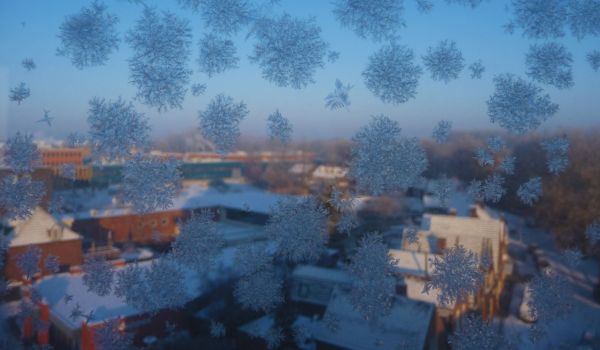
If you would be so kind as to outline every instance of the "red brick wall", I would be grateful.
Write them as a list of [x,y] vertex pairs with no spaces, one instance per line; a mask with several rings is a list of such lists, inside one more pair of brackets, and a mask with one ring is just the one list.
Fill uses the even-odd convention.
[[[59,241],[46,243],[37,245],[42,251],[42,258],[40,264],[40,268],[43,274],[47,274],[49,273],[44,267],[44,261],[48,255],[53,255],[59,258],[60,265],[68,265],[66,266],[81,265],[83,262],[83,257],[81,244],[81,240],[71,240],[67,241]],[[18,256],[27,250],[28,246],[19,246],[15,247],[10,247],[7,253],[6,260],[6,264],[4,270],[5,278],[13,280],[18,280],[22,278],[22,274],[16,264],[17,255]]]

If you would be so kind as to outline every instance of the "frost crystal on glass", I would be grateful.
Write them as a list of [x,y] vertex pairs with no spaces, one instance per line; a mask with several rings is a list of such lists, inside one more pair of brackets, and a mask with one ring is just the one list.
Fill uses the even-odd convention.
[[64,164],[60,169],[60,176],[64,178],[72,181],[76,180],[76,173],[77,167],[73,164]]
[[278,254],[287,260],[294,263],[305,262],[313,262],[317,260],[322,252],[328,239],[327,232],[327,212],[316,198],[304,197],[302,198],[287,198],[278,202],[271,215],[265,229],[271,239],[276,242]]
[[438,300],[442,305],[450,305],[465,302],[470,295],[475,295],[483,282],[484,275],[480,268],[480,259],[476,254],[460,245],[457,245],[445,250],[442,257],[436,256],[432,262],[431,275],[431,280],[427,281],[422,292],[428,293],[432,289],[439,289]]
[[269,115],[267,119],[268,127],[268,134],[271,140],[277,140],[283,144],[288,144],[291,139],[293,129],[292,125],[289,120],[280,113],[278,109],[275,112]]
[[543,94],[543,90],[535,85],[511,74],[503,74],[494,77],[495,90],[493,94],[487,102],[488,110],[488,114],[492,123],[497,123],[502,127],[515,134],[522,135],[539,127],[543,121],[554,115],[558,111],[559,107],[556,103],[552,103],[548,94]]
[[82,279],[84,284],[90,292],[92,292],[100,296],[106,296],[111,292],[114,272],[113,269],[112,264],[104,258],[100,256],[93,256],[86,259],[86,260],[82,266],[82,270],[84,274]]
[[46,269],[51,272],[54,273],[58,273],[60,270],[60,264],[59,257],[52,255],[48,255],[45,260],[44,264]]
[[237,301],[245,308],[250,310],[267,312],[283,302],[283,281],[279,275],[275,272],[273,268],[267,268],[241,278],[237,283],[234,290],[234,295]]
[[435,47],[428,47],[426,55],[422,57],[424,66],[430,71],[432,79],[436,81],[442,81],[446,83],[458,78],[465,66],[464,59],[459,49],[458,51],[455,41],[443,40]]
[[471,313],[462,318],[458,327],[449,337],[448,342],[452,345],[452,349],[461,350],[467,350],[484,349],[489,350],[500,349],[507,345],[506,340],[498,327],[491,322],[483,320],[480,315]]
[[510,175],[514,174],[516,158],[513,156],[505,156],[500,163],[499,168],[499,170],[508,175]]
[[321,31],[314,18],[305,19],[295,18],[286,13],[278,18],[263,18],[257,22],[253,35],[256,39],[253,55],[249,57],[251,62],[257,63],[261,69],[263,78],[281,87],[290,86],[295,89],[301,89],[314,82],[313,77],[317,69],[323,67],[328,45],[321,37]]
[[204,84],[197,83],[192,85],[191,88],[192,95],[196,97],[202,95],[206,90],[207,86]]
[[23,173],[30,173],[36,165],[37,166],[40,162],[40,154],[37,147],[33,142],[33,135],[29,134],[22,134],[18,132],[7,140],[4,150],[4,164],[8,166],[13,171],[20,174]]
[[474,8],[480,5],[483,1],[484,0],[446,0],[447,3],[452,4],[456,4],[465,6],[469,6],[472,8]]
[[17,86],[15,87],[10,89],[9,98],[12,101],[16,101],[19,105],[20,103],[31,95],[31,91],[30,90],[24,82],[22,82]]
[[426,14],[431,12],[434,6],[432,1],[430,0],[416,0],[416,2],[417,10],[421,13]]
[[115,101],[106,101],[105,99],[93,98],[89,103],[89,108],[87,120],[90,127],[90,141],[94,155],[98,157],[105,157],[110,160],[128,157],[133,149],[142,149],[146,147],[150,129],[146,118],[143,113],[138,113],[131,102],[128,103],[120,98]]
[[[147,306],[149,311],[158,311],[166,309],[178,309],[185,305],[190,299],[184,286],[186,276],[179,265],[171,260],[162,258],[158,260],[154,260],[149,268],[145,272],[145,277],[147,296]],[[201,254],[200,250],[198,253]]]
[[19,254],[16,258],[16,264],[19,269],[27,280],[31,280],[36,273],[40,271],[40,265],[42,252],[40,248],[31,244],[23,253]]
[[562,260],[564,261],[566,265],[572,268],[576,268],[580,265],[582,260],[584,256],[580,249],[574,248],[571,249],[568,249],[563,251],[561,255]]
[[492,136],[487,138],[486,143],[488,150],[493,153],[497,153],[503,150],[506,146],[506,144],[504,140],[499,136]]
[[376,41],[380,41],[388,39],[393,39],[396,35],[398,29],[405,26],[405,22],[403,18],[403,0],[381,0],[377,1],[361,0],[336,0],[333,4],[334,8],[333,13],[342,26],[353,30],[355,34],[363,38],[370,38]]
[[594,221],[586,227],[585,234],[589,241],[593,244],[600,243],[600,219]]
[[569,163],[568,153],[569,149],[569,141],[567,137],[557,137],[548,139],[541,142],[541,148],[545,151],[547,160],[547,167],[550,173],[554,175],[558,175],[565,170]]
[[240,30],[251,22],[255,16],[253,10],[250,6],[248,1],[244,0],[177,0],[184,7],[188,7],[195,11],[199,11],[204,23],[211,31],[228,35],[236,34]]
[[211,337],[217,338],[221,338],[225,336],[226,332],[225,326],[221,322],[215,321],[211,321],[210,328],[210,333]]
[[178,162],[173,158],[164,161],[156,157],[147,156],[138,153],[132,159],[125,163],[123,170],[123,193],[124,201],[133,205],[136,211],[143,213],[151,212],[157,209],[166,209],[171,206],[181,187],[181,175],[178,169]]
[[587,54],[587,60],[590,65],[594,71],[598,72],[600,69],[600,50],[595,50]]
[[396,281],[394,275],[394,266],[391,258],[389,254],[387,245],[383,243],[381,236],[372,232],[363,237],[356,252],[352,258],[348,269],[353,278],[353,281],[350,294],[350,299],[353,306],[366,320],[373,321],[388,314],[391,308],[395,291]]
[[350,174],[357,182],[358,188],[374,195],[406,189],[417,181],[422,173],[427,167],[427,160],[425,152],[417,139],[400,137],[401,130],[397,122],[383,115],[372,117],[368,125],[364,127],[353,137],[352,158],[350,169]]
[[520,186],[517,191],[517,194],[522,203],[529,206],[533,205],[534,203],[538,201],[542,194],[542,181],[541,177],[532,178]]
[[132,348],[133,336],[126,333],[127,332],[119,330],[119,319],[113,319],[102,322],[100,326],[94,329],[94,341],[95,349],[100,350],[128,350]]
[[483,61],[479,60],[474,62],[467,68],[471,71],[471,79],[481,79],[485,71],[485,67],[482,62]]
[[569,9],[568,13],[569,17],[569,22],[572,34],[579,39],[582,39],[588,35],[599,37],[600,33],[600,1],[596,0],[571,0],[569,3]]
[[71,148],[75,148],[80,147],[84,145],[86,141],[86,139],[85,135],[82,135],[75,132],[72,132],[68,134],[65,142],[65,146]]
[[572,309],[571,298],[564,297],[572,294],[568,281],[565,277],[550,269],[543,270],[530,281],[527,288],[531,290],[531,297],[527,304],[529,307],[529,313],[532,319],[536,320],[540,323],[547,324],[551,321],[565,317]]
[[256,273],[270,266],[272,262],[273,258],[272,254],[267,251],[265,244],[256,244],[236,251],[235,260],[235,265],[241,276],[247,276]]
[[214,144],[218,153],[225,153],[233,148],[237,142],[240,134],[239,127],[239,123],[246,117],[249,112],[244,102],[235,103],[232,97],[223,94],[219,94],[208,104],[207,108],[199,113],[200,125],[200,130],[203,136]]
[[191,53],[191,29],[188,21],[180,18],[169,12],[163,12],[161,17],[156,10],[146,7],[141,18],[137,22],[135,27],[127,34],[126,39],[135,54],[128,60],[130,71],[130,80],[137,89],[137,98],[150,107],[156,107],[160,112],[170,108],[181,107],[185,96],[192,71],[188,69],[188,60]]
[[336,79],[334,91],[327,95],[325,99],[325,105],[329,110],[334,110],[350,106],[349,91],[354,87],[351,85],[345,85],[338,79]]
[[9,220],[16,219],[26,219],[30,217],[34,209],[40,202],[46,191],[44,182],[34,181],[29,177],[4,176],[0,182],[0,207],[4,212],[4,217]]
[[477,161],[479,166],[483,167],[490,166],[494,166],[495,162],[493,155],[488,152],[487,150],[483,149],[477,149],[475,153],[475,158]]
[[436,125],[433,131],[432,136],[435,141],[439,144],[443,144],[447,142],[452,126],[452,122],[447,120],[440,120]]
[[147,287],[145,283],[145,270],[136,264],[129,264],[124,268],[117,271],[115,275],[115,279],[114,294],[118,297],[123,299],[128,305],[140,310],[148,311],[152,309],[152,306],[148,299],[150,295],[146,289]]
[[369,62],[362,74],[366,86],[376,97],[380,98],[383,102],[397,104],[403,103],[416,96],[419,79],[423,72],[421,67],[415,63],[414,54],[412,50],[406,47],[392,43],[392,44],[384,46],[378,50],[369,57]]
[[94,1],[89,7],[85,7],[77,14],[66,17],[60,27],[58,37],[62,43],[57,50],[58,55],[69,57],[73,65],[79,69],[91,66],[97,66],[105,64],[108,60],[110,54],[118,49],[119,38],[117,34],[116,25],[119,21],[117,17],[107,12],[107,7],[100,2]]
[[526,56],[527,75],[534,80],[540,83],[551,85],[560,89],[566,89],[574,86],[572,71],[572,66],[573,60],[572,55],[563,45],[553,42],[540,45],[536,44],[532,45]]
[[340,55],[340,53],[336,51],[329,51],[327,55],[327,59],[329,63],[334,63],[339,59]]
[[215,75],[237,67],[239,59],[236,55],[236,49],[234,43],[230,39],[221,38],[214,34],[210,33],[204,35],[199,42],[199,56],[197,62],[199,66],[199,71],[206,73],[209,78]]
[[545,39],[561,37],[565,35],[564,29],[567,19],[567,13],[566,2],[562,0],[512,0],[513,13],[515,17],[514,24],[523,30],[523,35],[531,39]]
[[440,204],[444,207],[448,207],[448,201],[454,189],[454,185],[452,181],[446,177],[443,176],[433,182],[433,193],[438,200],[439,198]]
[[194,214],[186,221],[180,225],[180,233],[173,244],[173,249],[172,254],[176,260],[199,272],[204,271],[212,264],[224,245],[224,240],[221,233],[218,230],[213,213],[208,210],[204,210],[199,214]]
[[34,70],[36,67],[36,65],[33,59],[31,58],[26,58],[21,61],[21,65],[24,66],[22,67],[28,71]]

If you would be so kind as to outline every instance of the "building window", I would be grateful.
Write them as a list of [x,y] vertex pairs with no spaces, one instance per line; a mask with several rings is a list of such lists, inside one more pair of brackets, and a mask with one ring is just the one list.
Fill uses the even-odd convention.
[[154,228],[157,227],[157,220],[154,219],[150,221],[150,226]]
[[164,218],[161,220],[161,224],[164,226],[166,226],[169,222],[170,221],[166,218]]

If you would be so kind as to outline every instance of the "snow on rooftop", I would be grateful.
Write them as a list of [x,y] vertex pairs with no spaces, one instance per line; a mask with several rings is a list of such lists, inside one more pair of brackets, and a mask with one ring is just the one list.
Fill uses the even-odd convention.
[[424,348],[428,335],[434,312],[434,305],[397,296],[394,301],[390,314],[380,319],[376,325],[371,324],[362,317],[359,312],[354,309],[347,294],[336,288],[325,313],[332,313],[338,321],[337,331],[333,332],[328,329],[322,323],[315,329],[315,339],[330,344],[346,349],[357,350],[375,350],[420,349]]
[[[262,214],[269,214],[272,207],[280,200],[288,196],[286,195],[271,193],[248,185],[236,184],[227,184],[228,189],[224,191],[216,188],[193,184],[184,187],[167,210],[174,210],[216,207],[222,207]],[[63,191],[64,201],[74,208],[75,212],[66,216],[72,216],[77,219],[125,215],[135,213],[131,208],[119,203],[109,189],[92,192],[82,191],[74,195],[68,191]]]
[[[44,277],[33,286],[45,300],[49,306],[52,316],[57,319],[66,327],[70,329],[79,329],[83,320],[83,316],[74,319],[70,317],[72,310],[78,303],[84,313],[94,312],[94,323],[121,317],[125,317],[142,314],[142,312],[126,304],[124,300],[115,296],[112,292],[106,296],[99,296],[95,293],[89,292],[83,282],[83,274],[76,274],[64,273]],[[203,277],[199,277],[197,273],[189,269],[184,269],[186,277],[182,283],[190,301],[208,291],[216,282],[226,280],[234,276],[237,272],[233,269],[236,251],[241,248],[232,247],[223,249],[214,266],[210,267],[210,272]],[[142,269],[151,267],[151,261],[145,261],[138,264]],[[64,300],[65,295],[72,295],[72,300],[66,304]],[[244,246],[245,250],[249,246]]]
[[430,259],[433,259],[434,255],[432,254],[422,253],[413,251],[392,249],[388,253],[395,262],[394,265],[400,274],[425,278],[428,276],[432,269]]
[[319,165],[315,170],[312,175],[314,178],[325,179],[338,179],[346,177],[348,173],[348,168],[335,166]]
[[48,213],[44,209],[37,207],[28,219],[20,220],[15,220],[10,223],[13,228],[12,235],[11,247],[22,246],[36,244],[41,244],[59,241],[77,240],[82,238],[78,234],[60,224]]

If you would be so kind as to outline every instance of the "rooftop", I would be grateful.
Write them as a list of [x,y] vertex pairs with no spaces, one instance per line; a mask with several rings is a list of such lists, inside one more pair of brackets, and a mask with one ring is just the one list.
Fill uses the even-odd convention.
[[37,207],[28,219],[20,220],[13,220],[10,224],[13,228],[11,235],[12,239],[10,243],[11,247],[31,245],[34,244],[41,244],[59,241],[77,240],[82,238],[78,234],[66,227],[60,224],[48,213],[44,209]]
[[381,319],[376,327],[364,319],[353,307],[347,294],[339,289],[336,289],[327,308],[326,313],[331,313],[339,320],[337,332],[331,332],[321,322],[320,327],[316,327],[315,338],[320,341],[346,349],[357,350],[393,350],[409,348],[414,349],[423,349],[425,345],[434,313],[434,305],[397,296],[395,300],[389,315]]

